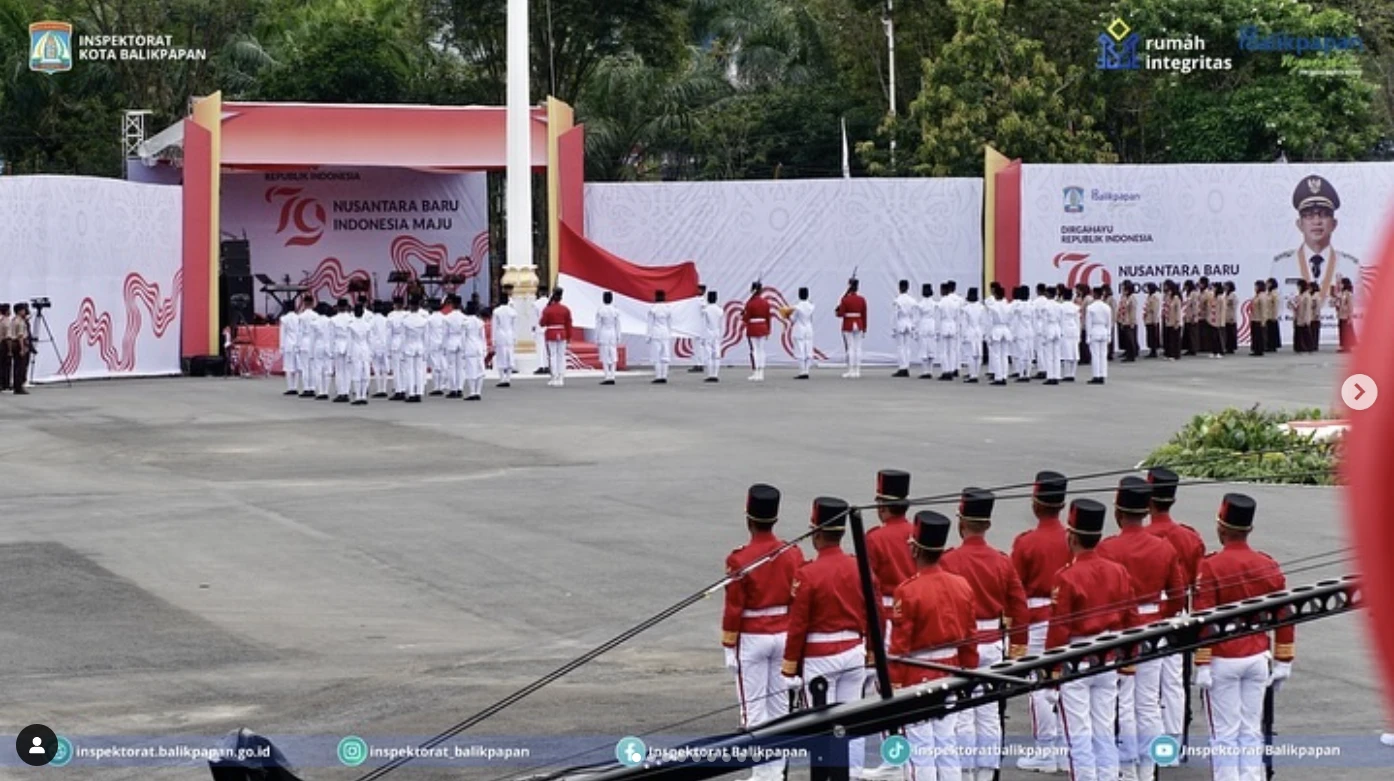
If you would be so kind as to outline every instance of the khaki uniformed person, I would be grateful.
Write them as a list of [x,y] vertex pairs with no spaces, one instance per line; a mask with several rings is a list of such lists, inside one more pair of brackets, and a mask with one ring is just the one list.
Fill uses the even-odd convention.
[[28,395],[25,387],[28,377],[31,347],[28,303],[20,302],[14,305],[13,314],[9,320],[7,331],[12,355],[10,381],[13,392],[17,395]]
[[1268,312],[1268,298],[1264,283],[1260,280],[1255,282],[1255,293],[1250,302],[1250,322],[1249,331],[1251,348],[1249,353],[1254,356],[1262,356],[1265,352],[1265,342],[1267,334]]
[[0,303],[0,391],[9,390],[11,386],[12,360],[13,362],[11,343],[9,336],[9,324],[12,317],[9,303]]
[[1147,358],[1156,358],[1158,350],[1163,347],[1162,328],[1162,318],[1163,298],[1155,283],[1147,283],[1145,288],[1147,295],[1144,306],[1143,321],[1145,329],[1146,343],[1148,350]]

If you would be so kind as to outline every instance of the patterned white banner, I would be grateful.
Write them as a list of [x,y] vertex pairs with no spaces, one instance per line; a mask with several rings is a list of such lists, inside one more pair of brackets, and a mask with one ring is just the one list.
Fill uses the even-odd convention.
[[68,176],[0,177],[0,301],[12,303],[47,297],[52,305],[43,312],[43,321],[30,318],[38,342],[33,355],[34,381],[87,378],[176,374],[180,372],[181,258],[181,188],[101,178]]
[[[1247,340],[1248,301],[1256,280],[1277,279],[1285,301],[1295,294],[1297,279],[1342,275],[1352,278],[1359,312],[1363,289],[1372,281],[1374,252],[1394,196],[1394,165],[1386,163],[1254,164],[1150,166],[1024,165],[1022,177],[1022,283],[1118,284],[1126,278],[1141,283],[1200,278],[1233,282],[1245,304],[1240,324],[1241,339]],[[1340,199],[1332,229],[1315,239],[1304,234],[1294,204],[1295,191],[1308,196],[1329,190]],[[1335,312],[1328,305],[1323,313],[1322,342],[1337,342]],[[1291,345],[1292,313],[1283,305],[1284,344]]]
[[[723,354],[726,364],[742,364],[749,358],[739,311],[757,278],[766,286],[766,295],[776,307],[797,302],[797,288],[808,287],[815,307],[815,348],[821,361],[841,362],[845,354],[834,310],[854,270],[869,308],[865,358],[868,363],[893,363],[892,306],[898,280],[909,279],[916,296],[923,282],[958,281],[960,294],[981,285],[982,249],[982,187],[979,179],[856,179],[663,183],[587,184],[586,189],[586,237],[613,253],[640,265],[665,265],[694,260],[702,283],[716,292],[726,312]],[[773,334],[767,357],[771,363],[794,363],[792,337],[786,323]],[[646,363],[649,354],[641,337],[626,337],[632,363]],[[679,358],[691,356],[692,344],[680,339],[675,349]]]

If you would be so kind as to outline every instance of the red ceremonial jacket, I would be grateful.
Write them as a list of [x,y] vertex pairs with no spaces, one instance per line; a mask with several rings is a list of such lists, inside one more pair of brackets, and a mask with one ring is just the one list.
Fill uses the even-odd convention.
[[[1013,542],[1011,557],[1026,594],[1030,624],[1035,624],[1048,621],[1051,614],[1050,599],[1056,573],[1070,562],[1072,555],[1070,551],[1065,527],[1058,517],[1049,517],[1039,520],[1036,528],[1019,534]],[[1037,601],[1037,607],[1029,607],[1032,601]]]
[[1205,557],[1205,544],[1201,537],[1192,527],[1174,522],[1168,513],[1157,513],[1151,516],[1151,522],[1145,527],[1148,532],[1166,540],[1173,546],[1179,557],[1187,585],[1195,583],[1200,561]]
[[1094,549],[1078,552],[1070,564],[1060,570],[1055,577],[1052,612],[1046,643],[1047,648],[1054,648],[1107,632],[1117,632],[1136,624],[1136,616],[1130,576],[1124,567],[1101,556]]
[[572,336],[572,319],[570,309],[558,301],[547,305],[543,310],[539,325],[545,330],[545,341],[565,341],[569,342]]
[[[1193,601],[1194,610],[1199,611],[1286,589],[1285,578],[1278,564],[1269,555],[1253,550],[1245,541],[1233,541],[1225,544],[1222,549],[1205,557],[1200,563]],[[1267,632],[1235,638],[1196,651],[1195,664],[1208,664],[1213,656],[1224,658],[1241,658],[1263,653],[1270,649],[1270,640]],[[1274,657],[1277,661],[1292,661],[1295,655],[1295,627],[1289,625],[1275,630]]]
[[[1013,649],[1024,653],[1027,640],[1028,614],[1024,589],[1008,555],[988,545],[983,536],[965,538],[962,545],[944,553],[940,563],[946,571],[962,576],[970,583],[974,594],[975,622],[992,622],[1009,630]],[[978,630],[975,640],[979,643],[999,643],[1003,634],[1000,628]]]
[[772,307],[768,301],[757,293],[746,302],[742,317],[746,330],[747,336],[752,338],[769,337],[771,330]]
[[859,331],[863,333],[867,332],[867,305],[865,299],[857,293],[849,292],[842,297],[836,309],[835,314],[842,319],[841,332]]
[[[862,644],[867,623],[856,561],[838,546],[821,549],[814,560],[807,562],[799,569],[791,587],[792,601],[782,670],[784,675],[797,675],[803,658],[837,655]],[[816,637],[835,634],[846,635],[843,639],[832,640]]]
[[915,573],[915,563],[909,548],[909,542],[914,536],[914,526],[903,516],[889,519],[866,533],[866,545],[868,560],[876,581],[880,584],[884,607],[889,607],[888,601],[892,598],[897,587]]
[[[1145,531],[1143,526],[1122,527],[1120,534],[1103,539],[1095,549],[1100,555],[1124,566],[1130,576],[1134,594],[1138,625],[1146,625],[1178,614],[1185,608],[1185,594],[1188,583],[1178,556],[1172,546],[1164,540]],[[1165,592],[1166,600],[1160,599]]]
[[[966,580],[935,564],[922,569],[896,588],[891,616],[892,628],[889,654],[896,657],[921,657],[944,665],[973,669],[979,667],[979,653],[974,639],[975,629],[973,590]],[[948,673],[891,661],[890,670],[893,686],[898,688],[946,677]]]
[[[792,547],[726,586],[722,626],[724,647],[735,647],[741,634],[777,634],[787,631],[792,582],[798,569],[805,562],[799,547]],[[761,531],[753,534],[749,543],[733,550],[726,560],[726,571],[729,576],[786,544],[771,532]]]

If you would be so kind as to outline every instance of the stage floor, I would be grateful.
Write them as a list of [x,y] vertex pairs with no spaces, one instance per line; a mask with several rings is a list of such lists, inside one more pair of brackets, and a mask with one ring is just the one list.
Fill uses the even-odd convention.
[[[811,382],[792,382],[790,370],[773,370],[761,386],[746,382],[744,367],[729,367],[716,387],[678,369],[664,388],[637,377],[610,388],[577,377],[560,390],[525,381],[471,404],[429,398],[419,406],[376,402],[365,408],[285,398],[282,380],[190,379],[102,382],[40,387],[29,397],[0,396],[0,438],[8,454],[0,484],[0,713],[7,728],[40,721],[79,743],[94,736],[215,736],[240,726],[291,739],[286,751],[311,779],[351,779],[369,769],[339,767],[332,750],[344,734],[400,745],[434,734],[720,576],[723,557],[743,540],[743,492],[752,481],[772,482],[784,491],[783,533],[799,532],[817,493],[868,501],[878,467],[908,468],[917,495],[1028,481],[1039,468],[1081,473],[1131,466],[1195,414],[1229,405],[1330,406],[1341,374],[1337,355],[1114,364],[1109,385],[986,387],[888,378],[889,369],[869,369],[861,381],[840,380],[840,369],[820,370]],[[649,731],[691,736],[736,728],[735,687],[723,669],[718,627],[721,599],[711,598],[471,731],[498,746],[598,748],[595,760],[611,758],[615,738]],[[1278,731],[1287,736],[1336,736],[1377,753],[1381,716],[1359,619],[1349,615],[1299,629],[1295,676],[1279,697]],[[1281,562],[1339,548],[1345,540],[1336,489],[1254,486],[1260,512],[1256,542]],[[1177,514],[1213,540],[1213,518],[1222,486],[1183,488]],[[402,770],[401,777],[493,779],[518,769],[516,762]],[[1383,777],[1368,757],[1394,762],[1394,749],[1322,766],[1325,781]],[[1003,548],[1030,523],[1026,504],[1000,503],[991,540]],[[158,772],[108,763],[87,778],[206,778],[198,765]],[[1009,735],[1028,734],[1030,719],[1019,702],[1010,709]],[[1294,584],[1340,574],[1334,566],[1294,576]],[[1170,775],[1177,780],[1208,777],[1198,764]],[[721,708],[726,710],[675,728],[665,726]],[[16,762],[4,747],[0,776]],[[1193,735],[1207,732],[1199,709]]]

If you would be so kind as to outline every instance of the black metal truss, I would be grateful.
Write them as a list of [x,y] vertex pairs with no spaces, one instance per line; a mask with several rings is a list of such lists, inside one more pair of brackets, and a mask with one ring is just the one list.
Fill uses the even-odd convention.
[[1112,670],[1208,646],[1220,640],[1259,633],[1345,613],[1363,606],[1358,577],[1347,576],[1270,594],[1058,648],[985,668],[993,677],[952,676],[900,690],[883,699],[868,699],[800,711],[747,731],[711,737],[669,750],[668,755],[679,755],[685,747],[690,755],[708,757],[719,751],[724,757],[718,763],[699,759],[652,761],[633,767],[594,768],[551,774],[547,777],[581,781],[701,781],[756,764],[759,753],[805,745],[815,739],[859,737],[887,731]]

